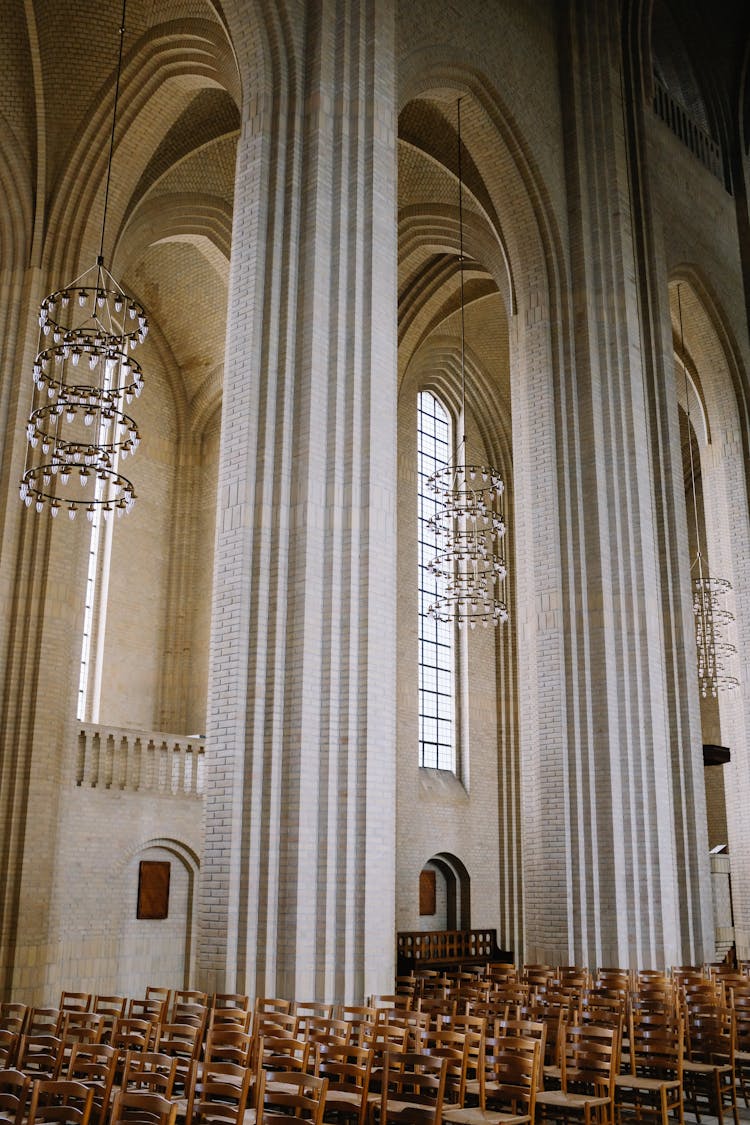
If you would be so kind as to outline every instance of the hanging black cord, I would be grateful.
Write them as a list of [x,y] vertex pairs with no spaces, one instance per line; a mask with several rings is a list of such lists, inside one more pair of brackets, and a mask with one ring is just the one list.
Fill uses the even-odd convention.
[[[689,454],[690,473],[697,551],[697,560],[701,559],[701,542],[698,515],[693,448],[692,440],[688,373],[684,345],[683,322],[681,300],[681,284],[677,284],[677,291],[679,327],[680,331],[680,359],[683,366],[685,389],[685,400]],[[699,570],[702,565],[699,561]]]
[[119,97],[125,27],[126,6],[127,0],[123,0],[121,21],[119,30],[120,36],[112,121],[105,190],[99,258],[99,266],[103,266],[104,256],[104,244],[109,192],[115,139],[115,132]]
[[466,383],[465,376],[465,317],[464,294],[464,251],[463,228],[463,188],[462,165],[461,114],[461,98],[457,102],[457,132],[458,154],[457,168],[458,174],[459,246],[460,298],[460,358],[461,380],[461,420],[464,431],[462,444],[466,445],[466,438],[465,429],[466,423],[465,400]]

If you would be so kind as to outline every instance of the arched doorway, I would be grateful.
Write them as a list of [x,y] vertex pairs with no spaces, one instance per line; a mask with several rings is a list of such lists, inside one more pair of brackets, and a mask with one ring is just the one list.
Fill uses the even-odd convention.
[[471,924],[470,877],[465,865],[457,856],[447,852],[433,855],[427,862],[420,873],[419,887],[420,909],[420,920],[424,930],[446,930],[469,929]]

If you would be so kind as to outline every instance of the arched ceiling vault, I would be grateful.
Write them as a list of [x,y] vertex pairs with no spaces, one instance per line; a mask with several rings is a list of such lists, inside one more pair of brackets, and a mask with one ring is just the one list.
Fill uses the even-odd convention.
[[[209,398],[214,401],[224,348],[236,146],[239,125],[239,78],[227,32],[211,0],[127,0],[123,63],[104,243],[105,261],[124,286],[143,302],[155,331],[153,362],[160,362],[171,381],[176,411],[201,402],[200,414],[206,416],[204,382],[210,384]],[[122,4],[80,0],[73,9],[43,0],[31,0],[42,89],[36,146],[46,170],[45,235],[37,253],[52,285],[65,284],[95,261],[101,235]],[[142,359],[146,371],[149,359],[147,341]]]
[[[430,381],[430,364],[436,364],[435,376],[449,399],[449,376],[459,379],[461,338],[461,225],[459,217],[458,144],[456,125],[456,98],[441,91],[419,97],[402,108],[399,121],[398,253],[399,379],[411,387],[416,373],[419,382]],[[487,143],[488,121],[470,97],[462,98],[461,161],[463,232],[463,284],[465,353],[471,356],[472,379],[467,383],[467,407],[484,426],[488,418],[487,445],[510,460],[510,433],[509,317],[514,310],[513,280],[497,202],[487,177],[490,150]]]

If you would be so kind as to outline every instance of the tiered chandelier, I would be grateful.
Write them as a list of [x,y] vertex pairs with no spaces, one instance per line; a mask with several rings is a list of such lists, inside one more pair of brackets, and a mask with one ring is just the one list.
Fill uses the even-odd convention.
[[690,416],[690,401],[686,360],[685,356],[680,284],[677,291],[681,354],[680,358],[684,371],[691,491],[696,541],[696,555],[691,568],[694,576],[692,580],[693,610],[695,622],[698,672],[700,693],[703,698],[716,698],[719,692],[732,690],[738,686],[739,681],[732,673],[732,665],[737,649],[728,639],[730,627],[735,618],[727,606],[727,598],[733,588],[728,580],[711,576],[702,553]]
[[99,253],[96,263],[73,281],[43,298],[39,315],[39,347],[33,368],[32,410],[26,428],[28,442],[25,467],[20,486],[21,499],[27,507],[42,513],[46,506],[53,517],[64,507],[72,520],[82,510],[92,522],[98,509],[106,519],[113,511],[120,515],[131,510],[136,497],[133,484],[120,470],[121,463],[138,448],[140,437],[137,425],[126,409],[143,388],[143,372],[131,353],[145,338],[149,327],[141,304],[126,293],[104,265],[104,242],[122,64],[126,0],[123,0],[119,51]]
[[[434,473],[426,482],[437,497],[437,510],[428,522],[438,542],[438,552],[428,565],[437,580],[437,598],[427,609],[430,615],[442,622],[455,621],[460,629],[467,624],[472,630],[479,623],[497,625],[508,620],[507,606],[501,595],[507,571],[500,547],[507,529],[501,507],[504,484],[498,472],[489,466],[467,463],[467,440],[464,432],[448,465]],[[460,424],[466,429],[465,327],[462,148],[461,139],[461,104],[459,98],[457,110],[460,310]]]

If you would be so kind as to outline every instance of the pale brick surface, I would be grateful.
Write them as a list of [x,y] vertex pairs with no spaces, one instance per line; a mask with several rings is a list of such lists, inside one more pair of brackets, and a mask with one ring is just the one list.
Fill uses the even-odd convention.
[[[395,929],[438,925],[418,915],[418,872],[442,852],[470,873],[472,926],[493,926],[519,959],[658,965],[713,957],[716,922],[726,929],[726,870],[710,872],[708,845],[728,841],[739,952],[750,957],[750,783],[745,736],[750,722],[750,528],[747,480],[747,188],[732,193],[653,111],[648,28],[634,28],[624,53],[618,5],[498,0],[226,1],[221,14],[204,0],[130,4],[104,256],[151,314],[143,397],[132,407],[144,437],[131,471],[140,498],[99,559],[101,688],[89,708],[103,730],[104,762],[81,771],[76,702],[89,527],[23,512],[17,498],[41,296],[89,266],[99,250],[117,42],[117,13],[89,0],[70,7],[0,0],[0,661],[0,994],[51,1002],[61,986],[136,993],[155,981],[354,1001],[392,988]],[[456,412],[459,353],[455,112],[462,99],[469,444],[500,467],[507,483],[510,626],[471,638],[459,660],[462,725],[457,778],[417,768],[415,394],[429,386]],[[675,360],[677,283],[681,285],[708,558],[733,583],[741,690],[710,707],[698,701],[689,590],[694,521],[686,502],[680,423],[686,404]],[[206,734],[205,797],[132,786],[112,730],[130,747]],[[731,68],[676,44],[661,69],[681,83],[697,121],[732,120]],[[169,857],[175,879],[169,919],[149,924],[133,917],[138,861]],[[721,777],[702,770],[701,742],[730,745],[733,757]],[[747,154],[723,152],[726,167],[748,180]],[[727,14],[715,56],[733,47],[737,31]],[[689,54],[702,69],[698,88],[680,64]],[[701,107],[700,88],[725,100]]]

